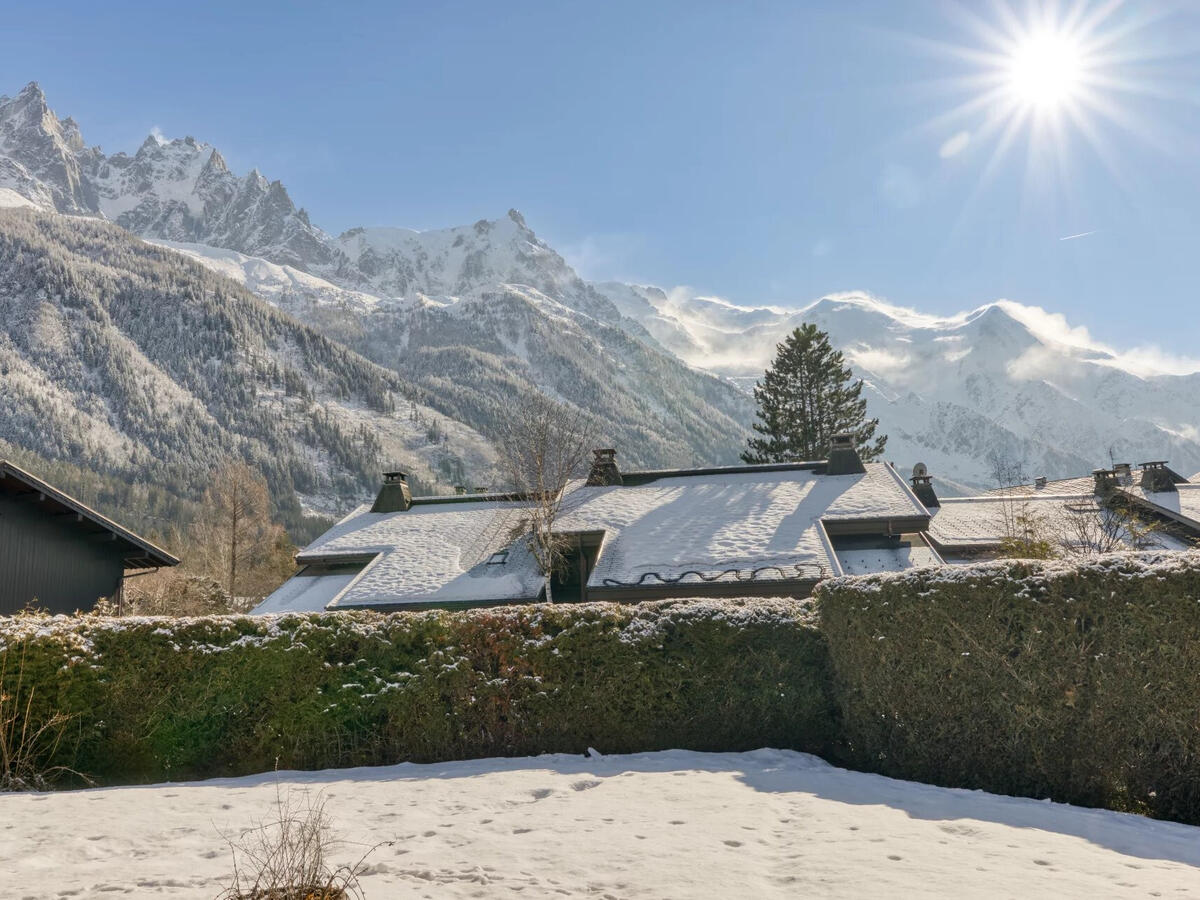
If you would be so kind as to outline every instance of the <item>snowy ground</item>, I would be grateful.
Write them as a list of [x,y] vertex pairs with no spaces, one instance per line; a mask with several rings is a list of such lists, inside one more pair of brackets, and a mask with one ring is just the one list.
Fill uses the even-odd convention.
[[[564,756],[280,774],[284,787],[324,792],[341,836],[350,841],[399,840],[373,855],[363,886],[369,898],[445,897],[851,897],[946,896],[1165,897],[1200,896],[1200,828],[1063,805],[937,788],[840,770],[804,754],[764,750],[741,754],[663,753],[595,758]],[[212,898],[224,882],[230,859],[220,834],[268,817],[274,796],[274,775],[200,782],[34,795],[0,795],[0,883],[7,898],[42,898],[129,895]],[[349,860],[361,848],[347,844],[337,852]]]

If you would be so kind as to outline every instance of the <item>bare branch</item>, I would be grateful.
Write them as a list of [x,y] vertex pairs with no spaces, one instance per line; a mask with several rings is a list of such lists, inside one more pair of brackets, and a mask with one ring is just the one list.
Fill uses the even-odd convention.
[[596,427],[593,418],[580,408],[541,395],[511,412],[499,441],[502,469],[513,489],[528,494],[532,501],[527,513],[529,547],[543,575],[548,579],[563,566],[565,542],[554,530],[560,513],[565,490],[570,480],[584,474],[589,454],[595,442]]

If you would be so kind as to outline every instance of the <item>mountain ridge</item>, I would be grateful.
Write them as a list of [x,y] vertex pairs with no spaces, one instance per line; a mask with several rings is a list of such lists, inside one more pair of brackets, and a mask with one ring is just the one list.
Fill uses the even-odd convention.
[[945,317],[893,305],[860,291],[831,294],[795,307],[746,306],[677,289],[612,282],[588,283],[514,211],[496,219],[422,232],[390,227],[358,227],[332,237],[314,225],[283,188],[254,170],[244,176],[232,175],[217,149],[192,139],[147,139],[132,157],[87,147],[77,126],[56,118],[34,85],[12,100],[0,97],[0,191],[67,213],[100,215],[234,278],[280,309],[427,390],[437,411],[489,433],[534,391],[583,404],[609,428],[607,436],[635,466],[735,460],[753,411],[747,393],[788,331],[805,320],[824,328],[866,382],[869,411],[891,437],[887,457],[907,466],[921,460],[936,474],[977,488],[990,486],[993,458],[1002,455],[1050,478],[1078,474],[1117,457],[1171,459],[1186,469],[1200,468],[1200,418],[1193,400],[1200,376],[1157,371],[1151,362],[1105,348],[1055,314],[1003,300]]

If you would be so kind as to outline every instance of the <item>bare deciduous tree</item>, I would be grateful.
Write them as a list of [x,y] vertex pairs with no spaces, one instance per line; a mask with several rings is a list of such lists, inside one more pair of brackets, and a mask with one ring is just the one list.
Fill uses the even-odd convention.
[[1129,504],[1114,499],[1104,503],[1093,497],[1066,504],[1063,511],[1062,524],[1057,535],[1057,542],[1063,556],[1090,556],[1110,553],[1125,549],[1139,550],[1148,549],[1154,545],[1153,537],[1161,528],[1159,523],[1143,520]]
[[1007,558],[1044,559],[1054,555],[1054,547],[1049,536],[1049,526],[1044,517],[1020,489],[1029,479],[1025,473],[1023,463],[1006,453],[993,453],[989,458],[995,483],[1001,491],[999,501],[1000,555]]
[[513,488],[530,496],[532,502],[525,514],[529,548],[546,580],[548,600],[552,592],[552,577],[564,564],[567,541],[556,532],[555,524],[561,512],[565,489],[571,479],[584,473],[589,453],[595,442],[595,423],[591,416],[579,408],[541,395],[512,412],[503,428],[499,443],[502,471]]
[[193,548],[203,571],[219,581],[232,600],[244,595],[255,596],[274,586],[271,582],[281,580],[279,568],[290,568],[290,546],[283,528],[272,521],[266,479],[243,463],[231,463],[215,473],[203,499],[202,514],[192,527]]

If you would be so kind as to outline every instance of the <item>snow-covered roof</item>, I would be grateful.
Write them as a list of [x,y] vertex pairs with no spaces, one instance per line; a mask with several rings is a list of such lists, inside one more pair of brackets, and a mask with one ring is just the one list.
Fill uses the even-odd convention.
[[[1063,479],[1049,480],[1040,486],[1035,483],[1016,485],[992,489],[986,492],[984,496],[992,497],[997,496],[1046,496],[1079,495],[1090,494],[1094,491],[1095,481],[1094,475],[1088,475]],[[1125,484],[1133,483],[1126,479]]]
[[1164,514],[1196,531],[1200,531],[1200,483],[1186,483],[1176,485],[1176,491],[1149,492],[1139,486],[1124,487],[1124,492],[1135,499],[1149,504]]
[[853,575],[900,571],[915,567],[941,564],[942,558],[918,535],[908,535],[896,540],[855,543],[834,547],[842,575]]
[[[1075,519],[1080,516],[1100,517],[1107,514],[1090,490],[1085,493],[1049,495],[1037,494],[1005,497],[996,495],[968,498],[946,498],[941,501],[941,506],[932,510],[933,517],[928,535],[940,549],[952,548],[967,551],[983,551],[995,549],[1008,536],[1023,526],[1015,520],[1019,517],[1028,517],[1034,521],[1036,530],[1050,540],[1071,541],[1079,532]],[[1187,544],[1165,533],[1156,533],[1145,538],[1157,548],[1171,550],[1186,549]],[[1131,493],[1141,488],[1123,488]],[[1200,502],[1195,512],[1200,516]],[[1196,501],[1200,501],[1200,494],[1195,494]]]
[[[555,529],[561,533],[603,533],[598,559],[588,581],[588,592],[673,585],[809,582],[841,571],[827,532],[878,522],[881,533],[925,525],[928,513],[890,466],[870,463],[861,474],[828,476],[807,465],[735,468],[636,474],[626,485],[599,487],[576,482],[568,487]],[[361,506],[297,556],[298,563],[310,565],[254,610],[268,612],[417,605],[531,601],[536,599],[544,583],[525,541],[527,503],[500,497],[417,499],[409,510],[379,514]]]
[[372,513],[369,506],[359,507],[297,556],[299,564],[357,560],[364,565],[347,585],[328,579],[303,588],[304,571],[265,600],[254,612],[316,610],[352,607],[386,607],[435,603],[456,604],[533,601],[543,586],[538,569],[523,540],[525,502],[472,497],[464,501],[448,497],[440,502],[416,500],[410,509],[391,513]]
[[1065,515],[1072,511],[1086,509],[1093,505],[1091,491],[1084,493],[1048,495],[1040,494],[1009,497],[987,495],[979,497],[942,499],[940,506],[931,510],[933,516],[929,530],[930,537],[941,547],[952,547],[985,549],[998,546],[1011,531],[1013,519],[1022,513],[1034,516],[1049,529],[1061,523]]
[[809,468],[724,470],[713,474],[670,474],[645,483],[600,487],[578,486],[565,498],[560,530],[567,532],[603,531],[605,536],[597,563],[588,580],[589,591],[618,590],[675,584],[810,581],[838,572],[832,547],[822,522],[925,517],[925,510],[889,465],[870,463],[863,474],[828,476]]

